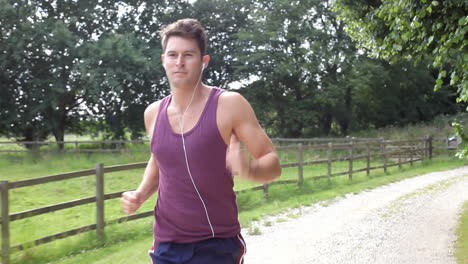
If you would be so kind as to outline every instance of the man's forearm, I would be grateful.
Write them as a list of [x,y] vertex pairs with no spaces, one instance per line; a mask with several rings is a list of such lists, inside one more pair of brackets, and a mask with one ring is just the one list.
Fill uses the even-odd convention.
[[141,196],[143,199],[145,201],[151,197],[155,192],[157,192],[159,185],[159,170],[152,159],[150,159],[144,173],[142,182],[140,184],[136,191],[140,192]]
[[248,178],[254,181],[264,183],[268,183],[280,177],[281,173],[281,168],[278,156],[276,152],[271,152],[257,159],[250,162],[250,165]]

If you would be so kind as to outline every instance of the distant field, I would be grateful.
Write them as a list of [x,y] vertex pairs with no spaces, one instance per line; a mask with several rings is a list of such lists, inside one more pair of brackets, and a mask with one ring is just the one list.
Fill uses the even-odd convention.
[[451,125],[454,121],[464,125],[466,129],[468,126],[468,112],[463,112],[455,115],[441,115],[437,116],[431,121],[414,124],[410,124],[405,126],[390,126],[374,129],[369,129],[362,131],[355,131],[350,133],[350,136],[361,137],[372,137],[370,138],[383,137],[389,139],[394,139],[409,138],[422,137],[426,135],[431,135],[434,137],[449,137],[455,134],[454,130]]

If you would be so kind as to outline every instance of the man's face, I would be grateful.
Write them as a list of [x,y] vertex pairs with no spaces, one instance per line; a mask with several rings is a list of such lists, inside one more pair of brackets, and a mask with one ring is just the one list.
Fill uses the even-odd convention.
[[179,86],[196,85],[200,77],[202,69],[203,59],[202,61],[201,53],[197,44],[196,40],[177,36],[170,36],[167,42],[165,53],[161,57],[162,61],[165,66],[166,74],[170,82],[171,86]]

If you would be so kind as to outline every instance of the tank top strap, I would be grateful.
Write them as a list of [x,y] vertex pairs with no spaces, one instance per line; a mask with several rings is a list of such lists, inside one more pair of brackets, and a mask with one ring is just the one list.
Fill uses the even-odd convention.
[[[168,116],[163,113],[166,113],[167,110],[166,110],[172,96],[173,95],[169,95],[162,99],[160,104],[158,113],[156,121],[153,128],[153,132],[152,136],[151,145],[153,145],[154,140],[153,140],[155,136],[157,131],[160,126],[168,123],[167,117]],[[164,128],[162,129],[166,129],[168,128]]]
[[206,114],[204,118],[208,120],[212,123],[214,121],[216,124],[216,115],[218,103],[219,96],[224,92],[225,92],[225,90],[218,88],[212,88],[211,95],[207,103],[206,110]]
[[214,93],[213,98],[215,101],[217,103],[219,95],[223,93],[224,92],[226,91],[223,89],[214,87],[213,89],[215,90]]
[[162,113],[166,113],[166,110],[170,101],[171,101],[172,95],[173,94],[171,94],[162,99],[159,109],[158,118],[156,119],[160,120],[158,119],[168,117],[164,114],[160,114]]

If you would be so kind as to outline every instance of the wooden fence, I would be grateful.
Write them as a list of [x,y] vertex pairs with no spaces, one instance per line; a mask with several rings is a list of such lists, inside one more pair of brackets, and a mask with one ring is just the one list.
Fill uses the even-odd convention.
[[[76,141],[24,141],[20,142],[12,141],[0,141],[0,153],[36,153],[59,152],[82,153],[118,152],[133,151],[148,151],[148,148],[134,148],[134,146],[148,144],[150,140],[116,140],[94,141]],[[282,145],[280,144],[302,143],[306,145],[315,144],[319,144],[325,142],[337,143],[358,142],[385,140],[382,138],[377,139],[375,138],[317,138],[301,139],[279,138],[273,138],[272,141],[276,144]],[[449,148],[449,137],[440,137],[432,139],[435,144],[439,143],[440,146],[433,147],[445,149]],[[65,147],[62,149],[58,148],[59,144]]]
[[[104,229],[106,225],[139,219],[153,215],[153,211],[149,211],[109,220],[104,219],[104,200],[119,198],[125,190],[112,193],[104,193],[104,174],[108,173],[142,168],[146,167],[147,162],[111,166],[105,166],[101,163],[96,164],[95,168],[12,182],[0,180],[2,242],[1,259],[3,264],[10,264],[10,254],[31,247],[96,229],[97,239],[102,239],[104,235]],[[404,164],[432,158],[433,146],[433,141],[431,137],[426,137],[422,139],[398,140],[375,140],[356,141],[351,139],[347,142],[338,143],[328,142],[322,143],[318,141],[311,142],[301,141],[301,143],[277,147],[278,153],[285,152],[296,152],[297,161],[293,162],[282,163],[281,168],[298,167],[298,180],[278,180],[271,183],[237,191],[236,193],[251,191],[262,190],[264,195],[268,195],[268,186],[282,184],[295,184],[302,185],[305,179],[319,179],[345,175],[351,180],[354,173],[365,172],[369,174],[371,170],[382,169],[386,172],[388,167],[395,166],[400,167]],[[57,181],[65,180],[85,176],[94,176],[96,180],[96,191],[94,196],[33,209],[21,212],[11,213],[9,209],[9,190]],[[84,226],[54,234],[28,242],[16,245],[10,245],[10,222],[90,203],[96,203],[96,224]],[[304,176],[304,166],[315,165],[318,164],[327,164],[327,173],[319,175]],[[304,153],[311,150],[315,152],[327,152],[322,158],[314,160],[304,160]],[[332,163],[348,161],[348,169],[344,171],[332,171]],[[366,160],[366,167],[359,169],[354,169],[353,160]],[[376,158],[380,160],[382,165],[370,167],[370,160]]]
[[[147,148],[137,149],[126,147],[130,145],[142,145],[149,142],[149,140],[116,140],[94,141],[77,141],[23,141],[18,142],[12,141],[0,141],[0,153],[36,153],[59,152],[84,153],[105,152],[142,151],[147,151]],[[63,146],[62,150],[57,146]],[[86,145],[91,145],[91,147],[86,147]],[[47,149],[40,149],[44,147]]]

